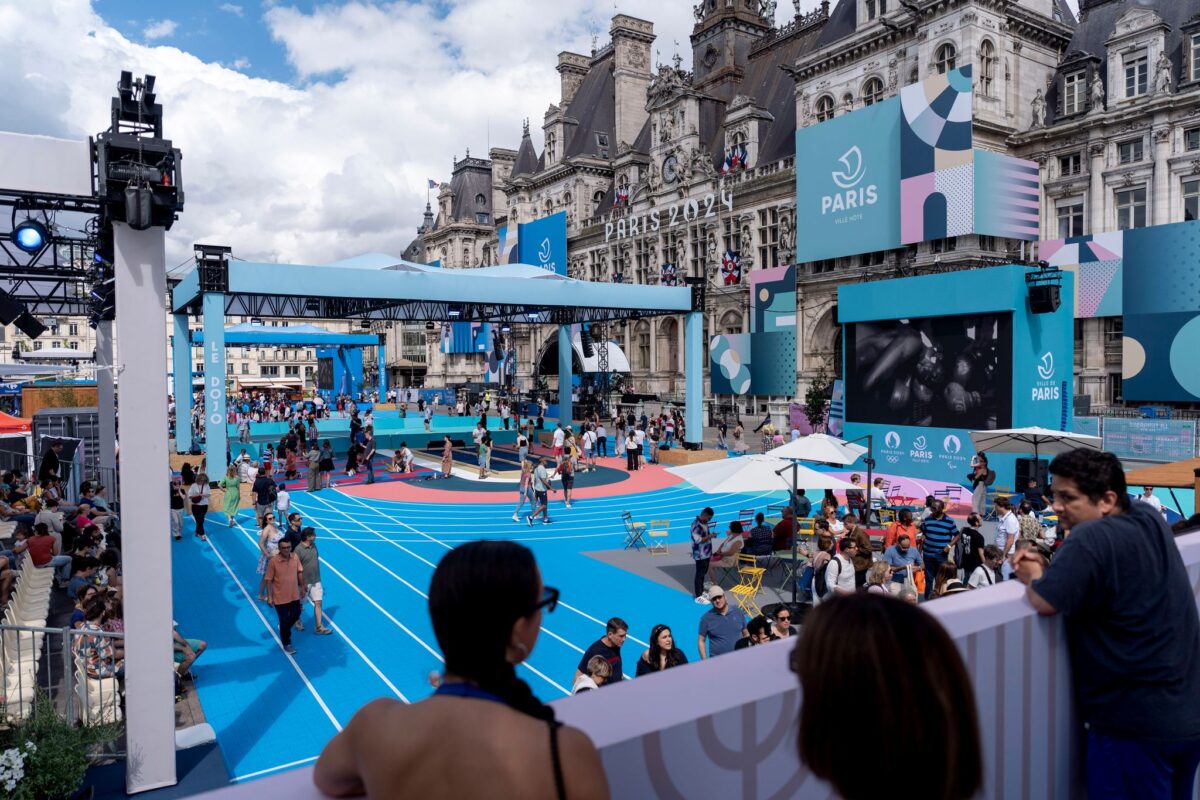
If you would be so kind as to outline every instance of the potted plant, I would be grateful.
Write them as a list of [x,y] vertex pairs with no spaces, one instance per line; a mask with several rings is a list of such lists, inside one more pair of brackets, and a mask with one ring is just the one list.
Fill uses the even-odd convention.
[[91,763],[91,752],[98,745],[118,739],[122,725],[115,723],[86,726],[78,726],[61,718],[47,695],[39,689],[29,716],[0,727],[0,795],[17,800],[41,800],[46,797],[61,800],[78,797],[86,772]]

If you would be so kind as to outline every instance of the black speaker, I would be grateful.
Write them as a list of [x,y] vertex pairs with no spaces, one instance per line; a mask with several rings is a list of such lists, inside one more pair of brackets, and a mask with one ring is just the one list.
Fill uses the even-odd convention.
[[45,326],[35,318],[27,312],[22,312],[13,322],[19,330],[30,338],[35,339],[47,330]]
[[582,351],[585,358],[593,358],[595,354],[593,339],[588,325],[582,325],[580,332],[580,342]]
[[1024,492],[1028,485],[1029,480],[1036,479],[1044,494],[1046,495],[1049,483],[1048,461],[1042,459],[1020,458],[1015,461],[1015,492],[1019,495]]
[[7,325],[11,324],[25,312],[25,305],[11,298],[6,292],[0,291],[0,324]]
[[1061,303],[1060,286],[1051,284],[1029,286],[1029,302],[1031,311],[1036,314],[1051,313],[1057,311]]

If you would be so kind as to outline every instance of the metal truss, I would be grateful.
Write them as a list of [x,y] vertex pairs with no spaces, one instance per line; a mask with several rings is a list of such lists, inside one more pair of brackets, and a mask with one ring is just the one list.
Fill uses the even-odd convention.
[[[96,218],[92,215],[79,225],[83,230],[69,234],[63,233],[63,227],[53,223],[57,213],[96,215],[101,209],[96,198],[77,196],[51,196],[0,189],[0,288],[25,305],[28,311],[35,316],[66,315],[86,316],[89,308],[88,297],[91,266],[97,242],[94,232]],[[13,245],[11,234],[15,225],[24,221],[26,215],[44,222],[50,234],[45,245],[35,253],[28,253]]]
[[463,303],[382,299],[236,294],[226,297],[225,314],[252,317],[278,317],[320,319],[363,319],[373,321],[420,322],[477,321],[559,325],[633,319],[677,314],[679,311],[666,311],[585,307],[559,308],[540,308],[534,305]]

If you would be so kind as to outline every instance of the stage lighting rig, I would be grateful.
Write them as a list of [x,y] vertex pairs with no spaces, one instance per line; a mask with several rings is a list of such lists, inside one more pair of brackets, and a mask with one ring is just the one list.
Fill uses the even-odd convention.
[[1045,260],[1037,262],[1037,269],[1029,272],[1025,275],[1031,312],[1035,314],[1050,313],[1057,311],[1061,303],[1061,288],[1063,277],[1063,271],[1057,267],[1053,267]]
[[184,205],[184,194],[181,184],[181,152],[162,136],[162,106],[156,102],[155,79],[151,74],[135,80],[129,71],[122,71],[117,87],[118,97],[112,98],[111,128],[95,137],[93,151],[97,196],[104,203],[109,220],[126,222],[137,231],[157,226],[169,229]]
[[11,239],[18,248],[27,253],[34,254],[42,250],[47,244],[50,238],[49,232],[45,225],[31,218],[27,218],[26,220],[14,226],[11,233]]

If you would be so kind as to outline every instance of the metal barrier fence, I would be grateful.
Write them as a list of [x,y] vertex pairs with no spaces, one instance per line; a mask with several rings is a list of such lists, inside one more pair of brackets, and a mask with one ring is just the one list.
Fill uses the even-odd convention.
[[[106,488],[106,497],[110,505],[119,504],[119,493],[118,470],[114,468],[70,463],[66,479],[62,481],[63,499],[70,503],[78,502],[79,495],[78,486],[85,481],[89,481],[94,486],[102,486]],[[36,478],[43,459],[39,456],[0,450],[0,471],[11,471],[20,476],[30,478]]]
[[[98,677],[89,673],[87,663],[80,655],[79,646],[104,639],[114,650],[123,646],[124,634],[32,625],[0,624],[0,664],[1,674],[0,719],[10,722],[29,717],[40,691],[63,719],[85,725],[116,723],[123,719],[123,696],[116,676]],[[125,755],[108,751],[103,756],[109,758]]]

